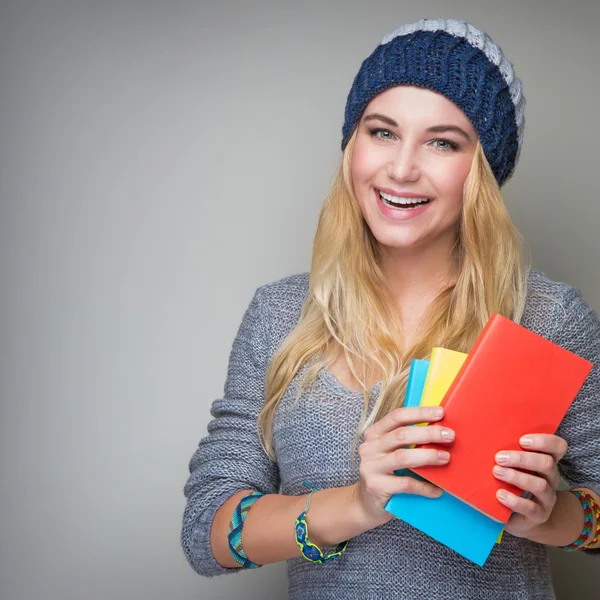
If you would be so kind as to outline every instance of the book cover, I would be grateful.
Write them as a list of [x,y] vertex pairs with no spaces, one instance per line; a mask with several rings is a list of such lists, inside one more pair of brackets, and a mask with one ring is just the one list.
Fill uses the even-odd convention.
[[464,353],[442,348],[433,348],[431,354],[430,365],[427,374],[420,404],[423,406],[438,406],[466,360],[468,355]]
[[503,530],[504,524],[489,518],[445,491],[439,498],[429,498],[414,494],[395,494],[388,500],[385,509],[396,517],[404,521],[478,565],[483,567]]
[[[420,402],[420,406],[439,406],[445,394],[467,358],[467,354],[443,348],[433,348]],[[429,423],[421,423],[418,425],[426,425]]]
[[[444,491],[440,498],[428,498],[413,494],[396,494],[391,497],[385,507],[387,511],[406,522],[480,566],[484,565],[495,543],[499,543],[502,535],[503,524],[492,519]],[[428,361],[412,361],[405,405],[416,406],[419,399],[425,400],[425,390],[428,389],[428,405],[433,406],[439,404],[467,356],[450,350],[436,348],[432,350],[431,361],[428,368]],[[409,470],[403,469],[395,473],[419,477]],[[437,373],[440,378],[440,382],[434,383],[432,373]]]
[[421,404],[421,399],[425,384],[430,364],[430,360],[413,359],[411,363],[404,404],[403,407],[417,407]]
[[[416,359],[412,359],[407,385],[407,389],[405,397],[404,407],[415,407],[420,406],[430,364],[430,360]],[[399,474],[407,470],[402,469],[394,473]],[[414,445],[410,445],[406,448],[414,448]]]
[[507,523],[512,511],[496,498],[497,489],[504,488],[519,496],[523,491],[513,485],[496,479],[492,473],[496,453],[502,450],[523,450],[518,441],[526,433],[555,433],[561,421],[589,373],[593,365],[588,361],[501,315],[495,314],[490,319],[480,334],[466,360],[442,401],[445,411],[444,419],[438,423],[456,430],[456,438],[450,445],[430,444],[420,447],[450,450],[451,457],[448,465],[438,466],[426,465],[411,470],[453,495],[502,523]]

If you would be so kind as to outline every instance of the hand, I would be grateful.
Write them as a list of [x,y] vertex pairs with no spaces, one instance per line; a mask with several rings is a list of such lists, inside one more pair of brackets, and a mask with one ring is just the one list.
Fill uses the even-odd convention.
[[399,476],[394,473],[398,469],[430,465],[446,465],[450,457],[448,452],[431,449],[405,448],[406,445],[417,444],[453,442],[455,431],[439,426],[410,426],[411,424],[436,421],[443,419],[443,409],[436,407],[403,407],[394,410],[365,430],[362,444],[358,448],[360,459],[360,476],[354,490],[354,498],[361,513],[373,527],[383,524],[394,517],[384,509],[389,498],[395,493],[409,493],[422,495],[428,497],[440,497],[442,490],[428,481],[422,481],[409,476]]
[[[500,502],[514,511],[505,527],[506,531],[518,537],[529,537],[548,521],[556,503],[556,493],[560,480],[557,463],[565,454],[568,447],[565,440],[555,435],[547,434],[529,434],[520,439],[520,444],[528,451],[503,451],[496,455],[497,465],[493,468],[494,476],[499,480],[508,482],[533,495],[530,499],[517,496],[507,490],[499,490],[497,496]],[[508,459],[501,461],[501,455],[505,455]],[[528,445],[527,439],[532,440]],[[532,471],[532,474],[523,471]]]

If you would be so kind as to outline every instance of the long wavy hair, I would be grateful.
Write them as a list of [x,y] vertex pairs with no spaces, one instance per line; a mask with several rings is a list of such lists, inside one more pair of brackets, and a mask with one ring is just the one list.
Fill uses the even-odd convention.
[[[496,180],[479,142],[465,183],[457,240],[451,255],[457,275],[455,282],[442,290],[426,309],[419,329],[421,333],[411,347],[402,348],[397,341],[403,339],[401,326],[386,279],[380,266],[378,243],[363,217],[353,190],[350,165],[356,137],[356,129],[346,147],[334,178],[330,192],[322,207],[314,240],[308,293],[297,325],[280,346],[267,369],[265,403],[258,417],[257,426],[261,445],[271,459],[275,460],[272,438],[272,427],[276,409],[289,384],[302,366],[308,363],[308,367],[298,387],[298,395],[317,378],[319,372],[343,356],[351,373],[362,388],[364,400],[361,421],[354,440],[351,453],[353,462],[359,441],[366,428],[403,403],[411,361],[430,358],[432,347],[442,347],[467,353],[491,315],[496,312],[519,323],[524,312],[530,264],[520,234],[512,223]],[[381,373],[381,388],[377,400],[370,409],[370,394],[365,381],[367,372]]]

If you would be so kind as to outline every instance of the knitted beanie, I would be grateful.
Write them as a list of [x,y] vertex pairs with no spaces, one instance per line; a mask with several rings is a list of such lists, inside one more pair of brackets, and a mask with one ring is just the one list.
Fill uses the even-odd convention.
[[525,101],[520,80],[515,76],[513,67],[501,50],[486,34],[467,22],[453,19],[422,19],[415,23],[402,26],[384,38],[382,42],[362,64],[347,98],[341,148],[344,150],[369,101],[382,91],[397,85],[406,84],[429,88],[446,96],[466,114],[477,132],[486,157],[500,186],[511,176],[519,157],[523,138]]

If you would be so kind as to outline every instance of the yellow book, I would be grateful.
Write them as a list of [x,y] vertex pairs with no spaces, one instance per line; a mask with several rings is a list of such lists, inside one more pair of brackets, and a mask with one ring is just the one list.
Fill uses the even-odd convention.
[[442,348],[432,348],[430,363],[425,382],[420,404],[422,406],[436,406],[440,405],[445,395],[467,358],[468,354]]

